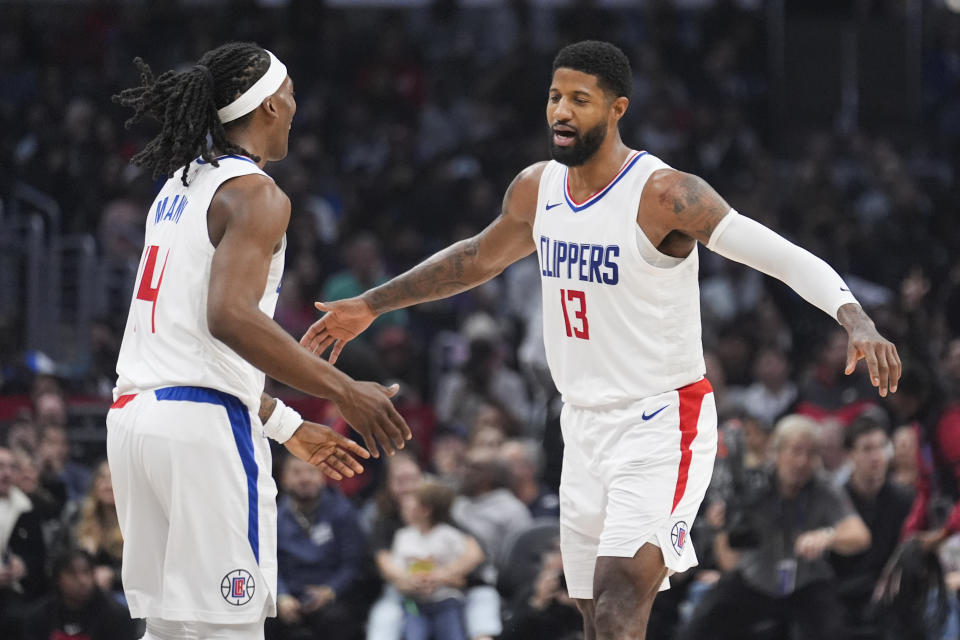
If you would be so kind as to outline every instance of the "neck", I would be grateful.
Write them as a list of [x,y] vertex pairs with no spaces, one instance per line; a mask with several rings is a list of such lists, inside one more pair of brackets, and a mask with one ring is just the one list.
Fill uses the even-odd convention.
[[256,132],[252,131],[253,127],[248,126],[235,132],[228,133],[227,137],[230,142],[244,149],[251,154],[259,157],[261,159],[256,163],[262,170],[267,163],[266,153],[267,145],[263,135]]
[[851,474],[850,483],[855,492],[862,497],[873,497],[878,494],[883,486],[885,478],[883,476],[875,477],[857,474]]
[[315,510],[319,503],[322,496],[318,494],[316,497],[308,498],[302,498],[291,496],[293,502],[296,509],[303,514],[307,514]]
[[434,526],[430,521],[421,521],[423,522],[414,523],[413,526],[419,533],[425,534],[429,532]]
[[806,483],[790,483],[784,482],[782,479],[778,481],[779,487],[779,492],[782,498],[791,499],[797,496],[805,484]]
[[568,184],[571,194],[576,200],[581,200],[604,188],[613,178],[617,174],[632,150],[624,144],[620,138],[618,129],[608,134],[606,139],[601,146],[588,161],[582,165],[568,168]]
[[529,505],[534,502],[539,494],[539,488],[536,482],[531,479],[519,483],[515,488],[515,492],[517,496],[524,504]]

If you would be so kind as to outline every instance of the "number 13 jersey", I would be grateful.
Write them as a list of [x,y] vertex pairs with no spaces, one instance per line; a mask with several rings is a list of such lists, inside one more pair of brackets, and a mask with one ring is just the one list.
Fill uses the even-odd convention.
[[[118,379],[114,397],[170,386],[195,386],[211,388],[236,396],[255,413],[259,408],[265,375],[212,335],[206,322],[211,266],[215,248],[208,237],[207,211],[218,188],[227,180],[249,174],[267,175],[251,160],[240,156],[218,157],[219,168],[197,159],[188,168],[188,187],[182,184],[180,171],[166,181],[147,214],[145,241],[117,365]],[[283,269],[286,241],[284,237],[283,247],[272,256],[266,284],[259,303],[260,311],[272,317],[276,306]]]
[[544,337],[547,359],[555,383],[565,402],[582,407],[597,407],[649,397],[693,383],[703,377],[705,370],[701,340],[697,248],[670,267],[654,266],[643,257],[658,254],[636,222],[642,190],[651,173],[668,165],[646,152],[632,151],[612,182],[580,204],[574,201],[567,186],[568,168],[553,160],[546,165],[540,180],[533,233],[541,268]]

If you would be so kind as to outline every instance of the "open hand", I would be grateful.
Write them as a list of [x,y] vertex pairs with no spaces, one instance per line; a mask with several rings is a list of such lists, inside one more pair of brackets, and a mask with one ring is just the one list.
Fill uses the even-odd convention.
[[322,355],[328,347],[333,346],[329,359],[331,365],[336,362],[345,344],[365,330],[378,317],[360,296],[329,303],[315,302],[315,307],[326,314],[310,326],[300,341],[301,345],[318,355]]
[[878,388],[880,397],[886,397],[888,390],[895,393],[902,370],[902,365],[896,347],[878,333],[873,323],[858,304],[846,304],[839,309],[838,318],[843,326],[847,329],[849,337],[845,374],[849,375],[853,373],[859,360],[864,359],[867,365],[871,384]]
[[395,384],[388,388],[373,382],[355,382],[348,390],[344,397],[337,400],[337,405],[345,420],[363,437],[366,447],[374,457],[379,457],[377,444],[389,455],[393,455],[397,449],[402,449],[412,435],[409,427],[397,411],[390,400],[399,391],[399,385]]
[[294,455],[318,468],[331,479],[339,481],[346,477],[350,477],[363,472],[363,467],[356,458],[368,459],[371,455],[367,450],[326,426],[310,422],[304,422],[285,443],[286,448]]

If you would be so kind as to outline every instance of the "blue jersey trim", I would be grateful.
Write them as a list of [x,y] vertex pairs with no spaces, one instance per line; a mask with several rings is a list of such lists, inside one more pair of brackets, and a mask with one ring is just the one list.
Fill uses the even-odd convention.
[[154,392],[158,401],[179,401],[203,403],[223,406],[226,411],[247,481],[248,501],[248,539],[257,563],[259,565],[259,536],[258,491],[257,485],[258,469],[254,453],[250,419],[247,407],[236,397],[227,393],[203,387],[178,386],[158,389]]
[[616,178],[600,192],[591,197],[587,202],[579,206],[574,203],[567,193],[567,180],[569,168],[565,170],[563,182],[563,193],[565,200],[572,211],[579,212],[591,206],[600,200],[629,172],[639,159],[648,153],[647,151],[642,151],[635,156],[620,172]]
[[[231,155],[227,155],[219,156],[215,159],[219,161],[226,158],[231,158],[241,160],[252,163],[252,164],[256,164],[253,160],[247,157],[243,156],[230,154]],[[198,165],[210,164],[199,157],[196,161]]]

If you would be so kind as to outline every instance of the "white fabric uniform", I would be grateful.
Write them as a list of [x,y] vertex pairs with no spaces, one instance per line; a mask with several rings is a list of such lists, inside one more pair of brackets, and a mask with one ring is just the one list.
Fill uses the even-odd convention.
[[554,161],[547,164],[541,177],[533,232],[541,265],[545,348],[551,372],[565,403],[561,418],[565,447],[561,485],[561,546],[567,583],[571,597],[592,599],[596,556],[632,557],[645,542],[660,546],[668,569],[681,572],[697,562],[688,534],[711,477],[716,448],[716,411],[712,390],[705,379],[700,326],[697,250],[682,260],[658,260],[656,250],[635,223],[642,190],[651,173],[668,165],[644,152],[632,152],[609,185],[581,203],[574,202],[567,187],[567,167]]
[[[228,179],[250,174],[265,174],[247,158],[228,156],[219,159],[219,167],[196,160],[188,169],[188,188],[182,184],[179,172],[165,184],[148,212],[144,250],[119,357],[114,403],[107,417],[107,447],[124,546],[122,578],[132,616],[235,625],[253,623],[275,613],[276,580],[276,487],[272,478],[270,450],[257,414],[265,376],[208,332],[206,312],[213,249],[207,229],[207,210],[217,189]],[[273,256],[260,310],[273,316],[284,262],[282,249]]]

